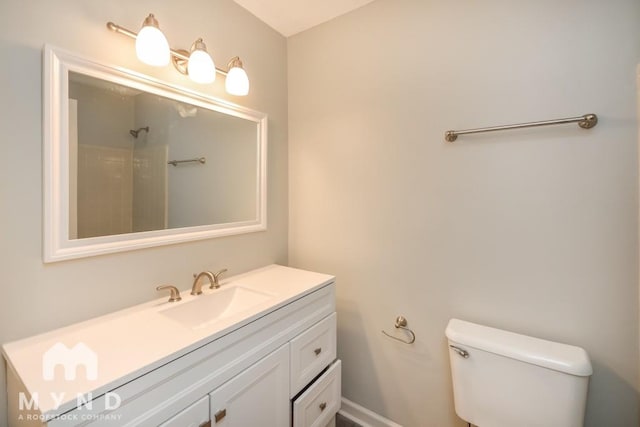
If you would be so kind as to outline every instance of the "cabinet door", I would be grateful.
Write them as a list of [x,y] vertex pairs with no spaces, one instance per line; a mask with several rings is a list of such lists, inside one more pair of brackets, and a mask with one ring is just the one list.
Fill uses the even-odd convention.
[[199,427],[208,425],[209,417],[209,405],[208,396],[205,396],[170,419],[161,424],[159,427]]
[[210,414],[212,427],[246,427],[250,426],[271,427],[281,427],[290,425],[289,380],[289,351],[288,344],[283,346],[224,384],[210,394]]

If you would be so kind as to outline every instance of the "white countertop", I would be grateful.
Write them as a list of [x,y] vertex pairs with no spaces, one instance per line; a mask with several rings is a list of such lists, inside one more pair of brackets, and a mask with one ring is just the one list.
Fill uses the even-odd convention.
[[[107,392],[250,322],[332,282],[333,276],[275,265],[272,265],[221,281],[220,290],[209,290],[207,286],[203,286],[203,294],[212,294],[236,285],[273,295],[268,300],[235,315],[230,316],[197,329],[190,328],[159,313],[165,309],[177,306],[203,296],[191,296],[188,290],[181,293],[182,301],[169,303],[168,296],[113,313],[42,334],[2,345],[2,351],[9,367],[15,372],[30,396],[38,395],[39,412],[48,416],[63,413],[75,407],[77,396],[90,394],[95,398]],[[82,342],[97,356],[97,376],[95,380],[88,379],[83,368],[78,369],[74,380],[65,380],[62,367],[58,366],[53,380],[45,380],[42,357],[59,342],[70,349]]]

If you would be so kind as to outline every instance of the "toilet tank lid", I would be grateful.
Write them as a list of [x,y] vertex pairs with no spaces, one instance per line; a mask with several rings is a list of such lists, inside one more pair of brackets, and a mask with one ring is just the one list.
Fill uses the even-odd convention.
[[578,376],[590,376],[593,372],[589,358],[585,350],[579,347],[545,340],[455,319],[450,319],[445,333],[449,341],[474,348],[554,370]]

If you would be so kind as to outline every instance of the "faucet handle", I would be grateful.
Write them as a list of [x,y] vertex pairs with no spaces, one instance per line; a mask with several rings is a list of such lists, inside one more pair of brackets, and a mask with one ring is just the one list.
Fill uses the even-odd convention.
[[166,289],[170,290],[170,297],[168,301],[169,302],[176,302],[181,300],[180,292],[175,286],[171,285],[162,285],[155,288],[159,291],[163,290],[167,290]]
[[226,268],[224,269],[217,271],[219,272],[213,273],[214,282],[211,284],[210,289],[216,289],[220,287],[219,280],[220,279],[218,279],[220,275],[228,271]]

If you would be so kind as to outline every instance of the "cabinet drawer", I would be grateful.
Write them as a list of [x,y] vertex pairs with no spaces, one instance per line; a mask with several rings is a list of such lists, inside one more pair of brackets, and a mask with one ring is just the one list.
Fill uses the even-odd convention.
[[293,403],[293,427],[321,427],[326,425],[337,412],[339,410],[341,398],[341,363],[338,359],[333,365],[304,392]]
[[307,330],[291,341],[290,346],[291,356],[290,397],[294,396],[301,390],[327,366],[336,359],[336,314],[333,313]]
[[209,420],[209,400],[208,396],[205,396],[192,405],[182,411],[170,419],[161,424],[159,427],[199,427],[207,424]]

